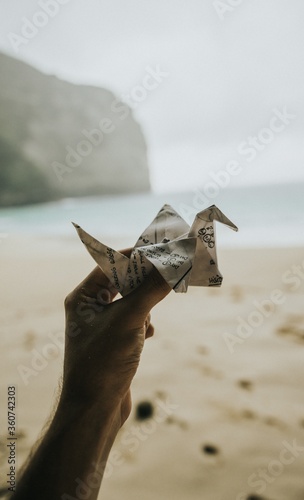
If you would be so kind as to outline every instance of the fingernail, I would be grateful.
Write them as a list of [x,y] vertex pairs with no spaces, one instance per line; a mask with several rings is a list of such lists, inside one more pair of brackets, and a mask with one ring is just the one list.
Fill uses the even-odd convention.
[[99,295],[100,302],[107,304],[111,302],[111,296],[110,292],[106,289],[104,289],[100,291],[98,295]]

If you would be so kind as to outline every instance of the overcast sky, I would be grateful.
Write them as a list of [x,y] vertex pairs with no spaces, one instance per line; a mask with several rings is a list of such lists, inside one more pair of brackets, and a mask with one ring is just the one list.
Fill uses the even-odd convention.
[[[148,145],[153,186],[158,191],[191,188],[197,185],[202,186],[212,180],[212,173],[231,168],[223,181],[235,185],[304,180],[304,151],[303,147],[304,117],[304,32],[303,28],[304,0],[31,0],[0,0],[1,50],[25,61],[46,72],[73,82],[105,86],[129,102],[134,109],[135,116],[143,127]],[[24,37],[24,18],[45,25],[35,29],[32,39]],[[53,4],[52,17],[48,14],[41,15],[41,4]],[[23,37],[18,40],[12,33]]]

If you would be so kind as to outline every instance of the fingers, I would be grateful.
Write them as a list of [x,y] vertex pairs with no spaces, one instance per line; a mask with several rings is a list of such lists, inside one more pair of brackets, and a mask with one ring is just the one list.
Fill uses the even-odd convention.
[[171,288],[154,266],[152,270],[144,281],[133,293],[128,296],[130,300],[136,301],[137,307],[142,308],[148,313],[156,304],[162,300],[168,295],[171,290]]
[[152,324],[151,323],[147,329],[146,328],[145,339],[152,337],[154,334],[154,328]]
[[99,298],[97,299],[102,300],[107,303],[111,302],[118,293],[114,286],[111,283],[102,270],[97,266],[76,288],[72,293],[77,295],[77,294],[94,299]]
[[131,293],[124,297],[122,301],[128,310],[140,317],[143,322],[147,316],[151,309],[167,295],[171,292],[171,288],[160,274],[154,266],[152,271],[142,284]]
[[[141,285],[121,300],[111,303],[118,292],[101,269],[97,266],[78,286],[67,298],[65,303],[67,311],[71,310],[78,301],[88,302],[93,301],[101,305],[108,305],[111,309],[111,313],[117,322],[123,319],[124,327],[133,329],[140,328],[146,323],[150,310],[170,292],[171,288],[160,274],[154,266],[153,269]],[[154,331],[149,319],[146,325],[146,338],[152,336]],[[129,254],[129,249],[122,251]]]
[[145,321],[145,337],[146,339],[152,337],[154,333],[154,328],[152,324],[151,323],[151,314],[149,313]]
[[[167,295],[171,290],[171,288],[160,274],[154,266],[152,271],[142,284],[131,293],[123,298],[120,302],[130,311],[134,314],[140,315],[141,321],[144,321],[151,309]],[[113,286],[100,268],[96,267],[88,276],[77,288],[75,291],[80,291],[88,297],[93,297],[100,296],[108,303],[112,301],[117,294],[117,290]],[[125,253],[130,253],[129,249],[121,251]],[[108,295],[108,299],[102,295],[104,292],[104,296]]]
[[[111,302],[118,293],[114,286],[111,283],[100,267],[96,266],[92,272],[78,285],[72,293],[74,295],[80,293],[85,296],[92,298],[97,298],[101,302],[107,303]],[[131,253],[131,248],[127,248],[119,252],[129,257]]]

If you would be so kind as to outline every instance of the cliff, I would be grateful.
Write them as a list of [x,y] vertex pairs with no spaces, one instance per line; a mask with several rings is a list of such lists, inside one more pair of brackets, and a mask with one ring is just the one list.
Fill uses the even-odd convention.
[[53,76],[46,75],[26,64],[0,53],[0,206],[39,202],[64,197],[128,193],[150,190],[146,144],[140,127],[134,119],[130,108],[117,100],[113,94],[105,89],[68,83]]

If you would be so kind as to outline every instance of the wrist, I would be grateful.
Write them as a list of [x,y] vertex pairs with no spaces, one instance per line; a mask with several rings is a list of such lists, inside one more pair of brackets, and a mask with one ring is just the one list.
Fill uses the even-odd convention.
[[[79,481],[87,485],[92,474],[101,481],[109,453],[120,427],[120,413],[118,408],[100,411],[100,405],[88,404],[88,402],[73,398],[62,393],[54,416],[49,428],[34,454],[31,460],[31,466],[26,469],[19,485],[20,498],[25,498],[23,492],[28,492],[36,480],[34,494],[28,494],[27,498],[37,499],[44,498],[48,500],[55,498],[75,498],[75,492],[79,486]],[[97,483],[95,478],[94,487],[89,498],[93,500],[97,498],[100,482]],[[45,484],[48,484],[48,488],[45,492]]]
[[84,397],[82,394],[69,390],[63,389],[54,418],[53,423],[60,426],[78,425],[90,432],[95,433],[96,437],[101,435],[103,440],[106,436],[112,441],[115,437],[121,426],[120,410],[121,406],[121,401],[117,398],[110,398],[106,395],[93,398]]

